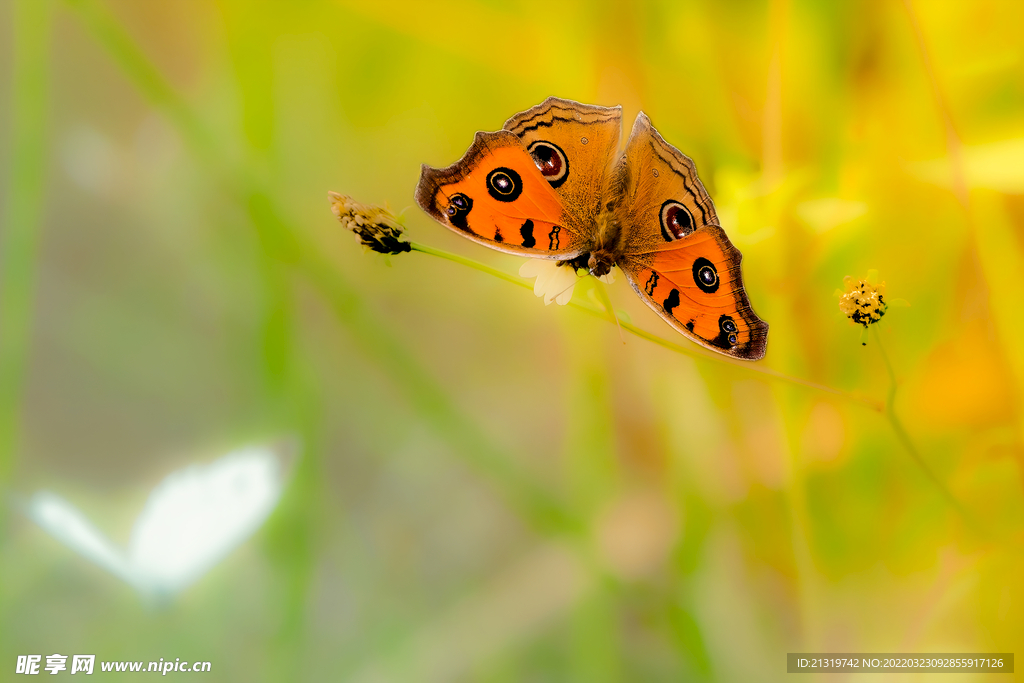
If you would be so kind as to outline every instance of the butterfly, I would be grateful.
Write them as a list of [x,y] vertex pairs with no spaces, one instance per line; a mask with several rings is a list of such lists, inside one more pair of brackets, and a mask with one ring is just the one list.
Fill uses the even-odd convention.
[[170,474],[152,490],[142,511],[134,523],[127,549],[118,547],[93,525],[85,515],[59,495],[48,491],[37,491],[24,506],[26,514],[53,537],[132,586],[145,598],[166,598],[182,590],[195,581],[259,528],[276,506],[284,488],[285,480],[281,458],[292,446],[283,444],[263,444],[236,450],[207,465],[194,464]]
[[766,350],[768,325],[753,312],[743,286],[740,267],[741,256],[719,224],[713,202],[697,176],[694,162],[663,139],[643,112],[638,114],[623,153],[619,151],[621,108],[583,104],[550,96],[545,102],[508,118],[501,131],[477,133],[472,145],[459,161],[445,169],[423,165],[415,196],[418,205],[442,225],[478,243],[506,253],[553,260],[600,278],[617,265],[639,297],[676,330],[708,349],[744,360],[761,360]]

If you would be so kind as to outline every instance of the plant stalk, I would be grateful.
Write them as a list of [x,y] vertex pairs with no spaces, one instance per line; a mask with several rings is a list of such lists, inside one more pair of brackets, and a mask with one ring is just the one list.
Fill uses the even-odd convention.
[[884,412],[886,418],[904,449],[925,475],[938,489],[946,500],[970,526],[977,529],[978,525],[971,514],[967,511],[939,477],[934,472],[921,455],[902,423],[895,410],[895,403],[897,395],[897,380],[894,367],[882,344],[881,337],[876,327],[872,326],[871,331],[885,365],[890,380]]

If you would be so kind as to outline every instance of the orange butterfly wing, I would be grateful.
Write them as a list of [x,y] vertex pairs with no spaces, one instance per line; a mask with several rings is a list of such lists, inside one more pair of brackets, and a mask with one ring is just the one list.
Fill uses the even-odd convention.
[[515,133],[522,141],[547,180],[562,199],[570,227],[586,234],[594,234],[606,187],[606,182],[611,176],[618,156],[621,124],[621,107],[606,107],[582,104],[571,100],[549,97],[543,102],[508,119],[503,128]]
[[642,112],[637,118],[619,170],[621,196],[616,205],[617,218],[626,231],[618,264],[639,296],[672,326],[687,337],[708,348],[740,359],[755,360],[762,358],[766,349],[768,325],[753,312],[743,286],[740,267],[741,256],[720,226],[711,200],[697,176],[693,162],[662,139]]
[[417,203],[437,221],[469,239],[506,253],[547,258],[570,259],[585,251],[590,240],[581,230],[568,227],[562,200],[544,177],[519,137],[507,130],[490,133],[479,132],[463,158],[448,168],[438,169],[424,165],[416,192]]

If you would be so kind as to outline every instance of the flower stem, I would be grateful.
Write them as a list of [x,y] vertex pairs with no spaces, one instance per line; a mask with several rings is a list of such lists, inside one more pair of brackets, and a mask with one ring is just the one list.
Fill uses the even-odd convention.
[[897,394],[897,380],[894,368],[883,346],[880,335],[875,327],[871,327],[872,334],[883,360],[889,376],[890,384],[887,395],[884,413],[886,417],[902,446],[923,472],[936,486],[950,505],[960,514],[969,525],[977,529],[978,525],[974,519],[930,467],[921,455],[902,423],[895,410],[895,402]]
[[500,270],[474,260],[449,252],[437,249],[412,241],[411,246],[412,250],[446,259],[494,276],[521,287],[532,289],[528,283],[516,276],[510,275]]
[[[620,319],[619,326],[635,335],[675,352],[698,359],[728,365],[738,371],[761,375],[769,378],[826,393],[860,404],[880,413],[884,410],[882,404],[874,400],[779,372],[769,368],[735,360],[727,357],[674,343],[657,336]],[[468,258],[421,244],[412,242],[412,250],[446,259],[494,276],[523,288],[532,289],[531,285],[522,279]],[[588,314],[610,321],[614,320],[609,301],[607,310],[590,304],[572,300],[569,305]]]

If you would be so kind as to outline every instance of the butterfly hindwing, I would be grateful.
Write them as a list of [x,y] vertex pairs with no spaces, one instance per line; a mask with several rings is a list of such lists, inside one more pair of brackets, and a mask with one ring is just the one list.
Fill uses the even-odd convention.
[[478,132],[473,144],[460,161],[447,168],[437,169],[424,165],[416,192],[417,203],[436,220],[469,239],[504,252],[535,257],[569,259],[581,253],[587,244],[586,237],[566,225],[562,199],[545,179],[519,137],[505,130],[491,133]]
[[765,353],[768,325],[753,313],[743,285],[740,267],[741,256],[719,225],[712,201],[697,176],[693,162],[662,139],[643,113],[638,116],[619,170],[621,195],[616,200],[616,215],[624,231],[618,264],[640,297],[678,331],[707,348],[738,358],[752,360],[761,359]]
[[740,276],[740,253],[730,244],[720,226],[708,225],[679,241],[677,248],[659,252],[646,262],[637,260],[624,261],[620,265],[637,294],[679,332],[704,346],[737,358],[753,360],[762,358],[765,352],[768,325],[751,310]]

